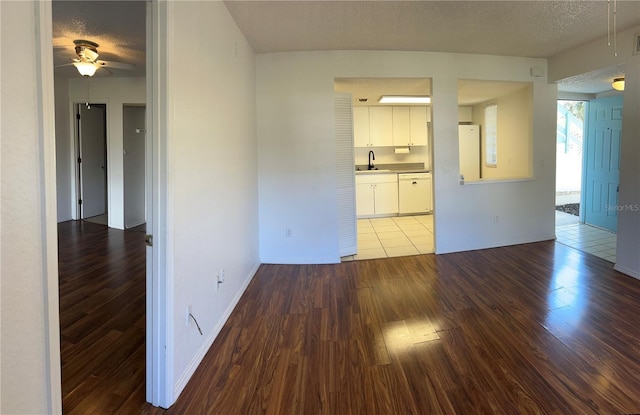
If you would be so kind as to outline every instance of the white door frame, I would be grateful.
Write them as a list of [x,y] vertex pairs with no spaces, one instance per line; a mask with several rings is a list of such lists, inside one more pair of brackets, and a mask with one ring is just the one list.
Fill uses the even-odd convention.
[[[148,201],[147,212],[148,228],[154,236],[153,246],[147,248],[147,286],[146,290],[147,306],[146,352],[147,366],[146,380],[147,390],[147,400],[153,405],[167,407],[173,403],[173,391],[168,360],[172,351],[168,346],[167,315],[165,230],[166,218],[166,153],[164,144],[166,135],[166,100],[164,93],[166,82],[164,59],[167,44],[166,31],[167,14],[165,2],[158,0],[147,0],[147,132],[147,159]],[[55,120],[52,30],[52,5],[50,1],[35,1],[34,5],[37,22],[36,27],[36,68],[39,129],[44,212],[42,238],[43,246],[44,312],[46,346],[46,382],[49,389],[47,406],[50,414],[62,414],[59,295],[57,229]]]
[[145,145],[146,159],[147,207],[146,218],[147,234],[152,237],[152,246],[147,246],[146,304],[146,360],[146,400],[154,405],[168,408],[174,401],[172,368],[173,344],[170,340],[171,332],[169,321],[170,289],[166,275],[167,252],[166,248],[167,200],[167,158],[166,154],[167,108],[166,90],[167,78],[166,72],[167,38],[167,2],[162,0],[147,0],[146,25],[146,84],[147,98],[146,124],[147,132]]
[[49,389],[46,405],[50,414],[62,414],[61,364],[60,347],[59,289],[58,268],[57,222],[56,177],[55,115],[54,82],[53,78],[52,11],[51,2],[35,1],[34,5],[36,20],[36,37],[35,66],[37,86],[36,90],[37,98],[39,147],[41,151],[40,173],[43,190],[43,225],[41,238],[42,244],[44,304],[43,310],[44,316],[45,345],[46,377],[45,381]]
[[[73,220],[82,220],[81,208],[78,202],[83,196],[80,178],[81,170],[77,160],[80,156],[79,139],[80,132],[78,123],[76,116],[79,105],[85,105],[87,101],[80,101],[76,98],[70,99],[71,117],[71,124],[73,133],[71,139],[74,141],[71,143],[72,161],[71,173],[73,176],[71,190],[72,204],[73,202],[72,217]],[[109,140],[108,117],[109,106],[108,99],[101,98],[99,99],[91,99],[91,104],[105,105],[105,140],[106,152],[105,157],[106,169],[106,185],[105,194],[107,206],[107,213],[110,209],[110,203],[109,192],[111,181],[110,177],[109,158]]]

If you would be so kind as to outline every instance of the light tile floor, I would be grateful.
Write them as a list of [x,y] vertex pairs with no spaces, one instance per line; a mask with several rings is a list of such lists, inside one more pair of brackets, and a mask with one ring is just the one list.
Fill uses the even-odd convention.
[[417,216],[405,216],[365,219],[358,219],[357,223],[358,251],[357,255],[342,258],[343,261],[368,259],[425,254],[434,252],[433,215],[419,215]]
[[563,244],[594,255],[614,263],[616,262],[616,234],[602,229],[580,223],[576,223],[568,225],[556,227],[556,241]]
[[[421,215],[419,216],[404,216],[384,218],[364,219],[358,219],[357,223],[358,247],[358,255],[343,257],[343,261],[370,259],[434,253],[433,215]],[[577,217],[557,212],[556,221],[556,241],[563,244],[594,255],[614,263],[616,259],[616,234],[611,232],[577,222]],[[564,217],[558,219],[558,214]]]

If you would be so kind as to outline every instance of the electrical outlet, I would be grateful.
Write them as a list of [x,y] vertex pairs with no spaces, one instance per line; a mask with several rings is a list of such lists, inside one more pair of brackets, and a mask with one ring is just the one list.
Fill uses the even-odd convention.
[[223,282],[224,284],[225,276],[225,271],[223,267],[216,276],[216,291],[220,289],[220,286]]
[[192,306],[190,305],[188,305],[185,312],[186,314],[185,319],[186,317],[186,321],[185,322],[187,326],[190,326],[191,322]]
[[292,236],[292,229],[288,227],[285,230],[285,237],[288,238],[292,238],[293,234]]
[[494,219],[494,223],[498,224],[499,222],[499,216],[497,215],[495,215]]

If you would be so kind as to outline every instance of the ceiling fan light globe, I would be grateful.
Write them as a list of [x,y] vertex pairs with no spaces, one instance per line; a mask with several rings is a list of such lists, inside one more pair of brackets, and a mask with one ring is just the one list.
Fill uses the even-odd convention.
[[620,91],[624,91],[625,83],[625,78],[623,77],[619,78],[615,78],[612,84],[612,86],[615,90]]
[[79,73],[83,76],[89,76],[89,77],[94,75],[98,67],[94,64],[89,62],[76,62],[72,64],[77,68]]

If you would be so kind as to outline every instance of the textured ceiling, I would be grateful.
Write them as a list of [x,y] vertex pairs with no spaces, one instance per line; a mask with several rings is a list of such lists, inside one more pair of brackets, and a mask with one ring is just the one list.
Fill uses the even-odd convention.
[[593,94],[612,90],[611,83],[612,80],[619,77],[624,77],[624,73],[621,66],[613,66],[564,79],[559,85],[559,90],[563,92]]
[[[270,1],[226,0],[225,4],[244,35],[257,53],[315,50],[392,50],[449,52],[547,58],[566,50],[607,36],[608,5],[617,4],[617,32],[640,25],[640,1],[619,0],[609,3],[605,0],[589,1],[450,1]],[[592,93],[610,90],[610,80],[623,74],[613,68],[559,83],[559,89],[563,91]]]
[[[607,35],[607,0],[501,1],[371,1],[367,0],[345,1],[333,0],[271,1],[227,0],[225,5],[256,53],[306,50],[398,50],[431,51],[537,57],[548,57]],[[73,39],[88,39],[99,44],[100,59],[136,64],[136,71],[113,70],[111,76],[145,76],[145,1],[69,1],[53,0],[54,65],[69,63],[74,56]],[[612,68],[562,82],[559,89],[574,92],[600,92],[608,89],[609,78],[620,75]],[[640,0],[617,0],[617,31],[640,25]],[[55,69],[56,76],[69,77],[79,76],[72,65]]]
[[472,105],[484,102],[508,95],[524,88],[532,83],[524,82],[494,81],[468,80],[458,80],[458,103],[461,105]]
[[[573,47],[607,35],[607,1],[374,1],[264,1],[226,0],[225,4],[236,22],[257,53],[311,50],[383,50],[434,51],[532,57],[549,57]],[[620,31],[640,24],[640,2],[619,0],[617,4],[617,29]]]

